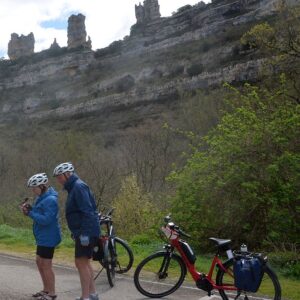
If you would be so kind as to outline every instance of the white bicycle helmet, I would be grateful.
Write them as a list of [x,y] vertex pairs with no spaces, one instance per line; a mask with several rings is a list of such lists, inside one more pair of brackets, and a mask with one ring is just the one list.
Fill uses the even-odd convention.
[[27,183],[27,187],[37,187],[41,185],[44,185],[48,183],[48,178],[46,173],[38,173],[29,178],[28,182]]
[[68,172],[72,172],[74,171],[74,167],[73,167],[72,163],[68,162],[64,162],[66,163],[62,163],[57,166],[54,170],[53,175],[54,177],[65,173]]

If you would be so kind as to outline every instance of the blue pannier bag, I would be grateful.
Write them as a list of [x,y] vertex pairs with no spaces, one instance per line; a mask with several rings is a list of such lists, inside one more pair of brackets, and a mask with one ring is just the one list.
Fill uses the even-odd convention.
[[265,263],[263,259],[259,257],[237,255],[239,256],[235,256],[233,269],[234,273],[234,278],[235,286],[240,290],[251,292],[257,292],[261,283],[264,272],[264,263]]

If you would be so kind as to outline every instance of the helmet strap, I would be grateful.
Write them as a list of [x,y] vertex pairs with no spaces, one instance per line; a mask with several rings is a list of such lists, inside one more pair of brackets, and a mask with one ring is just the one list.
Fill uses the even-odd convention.
[[65,174],[67,173],[63,173],[65,180],[67,181],[69,177]]
[[39,187],[41,191],[41,194],[44,194],[47,190],[48,189],[47,186],[43,185],[40,185]]

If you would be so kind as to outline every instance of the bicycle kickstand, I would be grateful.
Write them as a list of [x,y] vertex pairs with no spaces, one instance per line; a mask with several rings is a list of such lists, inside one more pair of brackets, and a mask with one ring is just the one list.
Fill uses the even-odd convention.
[[233,299],[236,300],[240,297],[241,293],[241,291],[238,291],[237,296]]
[[94,278],[95,281],[99,276],[101,272],[102,272],[104,268],[102,268],[97,274]]

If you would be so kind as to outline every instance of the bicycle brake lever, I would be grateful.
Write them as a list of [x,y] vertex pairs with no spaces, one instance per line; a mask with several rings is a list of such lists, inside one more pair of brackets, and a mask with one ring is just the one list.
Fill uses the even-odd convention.
[[168,225],[170,229],[175,229],[175,225],[176,226],[173,222],[169,222]]
[[192,238],[190,237],[192,236],[186,233],[180,229],[178,231],[180,235],[184,236],[188,238]]

